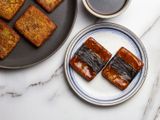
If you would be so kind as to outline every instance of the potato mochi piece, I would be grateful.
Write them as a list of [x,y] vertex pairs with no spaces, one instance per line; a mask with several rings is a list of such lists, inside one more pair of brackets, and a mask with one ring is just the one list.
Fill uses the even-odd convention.
[[109,60],[111,57],[111,53],[98,43],[94,38],[90,37],[79,49],[75,54],[71,60],[70,59],[70,64],[73,69],[83,77],[87,80],[89,81],[93,79],[102,69]]
[[7,20],[11,20],[19,10],[22,6],[24,4],[25,0],[0,0],[0,17],[1,17]]
[[15,24],[15,28],[26,38],[32,43],[36,46],[38,47],[42,45],[52,34],[56,29],[57,27],[55,23],[50,20],[47,16],[34,6],[32,5],[29,6],[29,7],[21,17],[17,20]]
[[38,4],[40,4],[47,12],[51,12],[57,7],[61,4],[62,0],[36,0]]
[[142,68],[144,64],[143,63],[142,61],[138,59],[135,55],[125,48],[123,46],[116,54],[108,64],[103,70],[102,74],[104,77],[105,78],[121,90],[123,90],[127,88],[127,87],[138,73]]
[[15,47],[19,41],[20,39],[19,35],[11,28],[4,22],[1,20],[0,21],[0,59],[4,59]]

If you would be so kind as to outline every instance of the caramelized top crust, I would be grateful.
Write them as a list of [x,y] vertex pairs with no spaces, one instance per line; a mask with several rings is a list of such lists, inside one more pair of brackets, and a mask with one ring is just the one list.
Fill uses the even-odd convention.
[[12,19],[13,17],[17,12],[23,4],[25,0],[0,0],[0,17],[2,17],[8,20]]
[[123,58],[124,61],[130,65],[136,70],[139,71],[143,66],[144,65],[142,61],[139,59],[132,53],[128,50],[125,48],[124,47],[120,48],[120,49],[117,53],[116,55],[122,58]]
[[98,55],[96,56],[98,56],[105,62],[107,62],[111,57],[111,53],[107,50],[101,45],[97,42],[96,41],[94,38],[90,37],[88,39],[84,44],[86,47],[90,49]]
[[13,30],[5,23],[1,20],[0,21],[0,58],[2,59],[7,56],[9,52],[11,52],[14,47],[15,47],[17,43],[20,39],[19,35]]

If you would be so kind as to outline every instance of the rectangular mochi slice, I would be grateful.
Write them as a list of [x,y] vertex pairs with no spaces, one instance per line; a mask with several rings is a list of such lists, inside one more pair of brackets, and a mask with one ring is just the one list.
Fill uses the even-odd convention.
[[32,5],[29,6],[29,7],[21,17],[17,20],[15,24],[15,28],[23,35],[32,43],[36,46],[38,47],[42,45],[42,43],[48,39],[56,29],[57,27],[55,23],[50,20],[47,16],[34,6]]
[[15,47],[20,39],[19,35],[4,22],[1,20],[0,21],[0,59],[4,59]]
[[102,69],[105,65],[107,61],[108,62],[111,57],[111,53],[98,43],[94,38],[90,37],[79,49],[75,54],[71,60],[70,59],[70,64],[72,68],[88,81],[92,80]]
[[143,62],[136,57],[136,56],[126,49],[127,48],[122,47],[112,59],[108,64],[103,70],[102,74],[104,77],[105,78],[121,90],[123,90],[127,88],[127,87],[133,79],[138,73],[142,68],[144,64],[143,63]]
[[62,0],[36,0],[38,4],[40,4],[47,12],[51,12],[57,7],[61,4]]
[[0,0],[0,17],[1,17],[7,20],[11,20],[15,15],[24,3],[26,1],[24,0]]

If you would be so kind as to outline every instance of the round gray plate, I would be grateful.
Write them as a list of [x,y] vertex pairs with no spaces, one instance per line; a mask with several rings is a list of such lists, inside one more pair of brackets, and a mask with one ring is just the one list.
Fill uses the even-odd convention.
[[[74,38],[70,44],[66,53],[65,62],[65,73],[70,86],[75,92],[79,96],[86,101],[93,104],[101,106],[107,106],[116,105],[121,103],[127,100],[133,96],[141,87],[145,80],[147,72],[148,66],[147,56],[146,51],[142,43],[138,37],[136,35],[126,28],[122,26],[116,24],[110,23],[97,23],[99,24],[92,25],[86,28],[77,34]],[[112,56],[116,55],[115,54],[122,46],[133,52],[136,56],[142,60],[144,64],[143,68],[130,84],[124,91],[121,91],[114,86],[112,84],[102,77],[101,72],[95,77],[92,81],[88,82],[79,75],[71,68],[69,64],[69,60],[73,57],[74,54],[78,49],[85,41],[88,37],[92,37],[94,38],[102,45],[112,53]]]
[[47,58],[57,51],[65,40],[67,36],[68,36],[73,24],[74,24],[74,21],[76,14],[77,5],[76,0],[64,0],[62,3],[56,10],[49,14],[43,9],[33,0],[26,0],[25,3],[18,13],[16,15],[13,20],[9,21],[8,24],[13,27],[15,22],[24,12],[29,5],[32,4],[36,6],[38,8],[48,16],[57,24],[58,28],[50,38],[39,48],[37,48],[34,46],[29,42],[22,36],[20,41],[17,45],[16,47],[6,59],[2,60],[0,60],[0,68],[17,69],[22,68],[29,67],[38,63],[39,63]]

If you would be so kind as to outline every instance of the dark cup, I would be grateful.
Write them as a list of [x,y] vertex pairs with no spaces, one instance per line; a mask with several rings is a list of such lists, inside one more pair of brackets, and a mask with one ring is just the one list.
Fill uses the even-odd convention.
[[127,8],[128,7],[131,0],[82,0],[85,7],[91,14],[97,17],[102,18],[110,18],[115,17],[123,13]]

